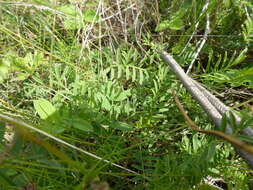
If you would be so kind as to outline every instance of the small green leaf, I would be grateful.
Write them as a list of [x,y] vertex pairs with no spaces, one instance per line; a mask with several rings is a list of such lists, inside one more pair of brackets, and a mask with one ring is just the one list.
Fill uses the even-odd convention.
[[115,69],[113,68],[111,68],[110,76],[110,80],[113,80],[115,77]]
[[124,131],[131,131],[133,128],[134,127],[126,123],[120,122],[116,122],[114,123],[113,123],[109,126],[112,128],[118,129]]
[[45,131],[51,134],[60,134],[64,132],[66,130],[64,125],[62,125],[56,122],[56,124],[54,124],[50,122],[46,122],[42,127],[43,127],[43,131]]
[[56,109],[48,100],[44,99],[38,99],[40,100],[35,100],[33,101],[35,110],[36,110],[39,115],[41,119],[46,119],[50,116],[55,113]]
[[231,6],[231,0],[223,0],[223,2],[226,8],[230,8]]
[[252,126],[253,120],[253,118],[249,118],[249,119],[242,120],[240,126],[241,130],[242,129],[249,127],[251,124]]
[[72,122],[72,126],[77,129],[87,132],[93,132],[93,127],[88,121],[81,119],[75,119],[70,122]]
[[136,70],[137,69],[133,68],[132,77],[132,81],[133,83],[136,79]]
[[30,75],[29,73],[27,73],[21,72],[16,75],[18,76],[10,80],[13,81],[22,81],[28,78]]
[[107,97],[106,96],[102,96],[102,106],[101,104],[102,108],[103,108],[109,111],[110,109],[111,111],[111,105]]
[[139,70],[139,84],[142,85],[144,80],[144,75],[142,70]]
[[247,142],[251,144],[253,143],[253,138],[252,137],[248,137],[244,135],[236,135],[236,137],[243,141]]
[[210,161],[212,161],[215,155],[216,151],[216,143],[211,143],[208,148],[207,153],[205,156],[205,160]]
[[198,138],[198,134],[194,134],[192,140],[193,145],[193,149],[194,153],[197,152],[201,145],[200,140]]
[[171,20],[166,20],[162,21],[159,25],[158,24],[155,30],[157,32],[161,32],[169,29],[174,30],[181,30],[183,28],[184,24],[183,20],[179,17],[176,17]]
[[64,19],[64,28],[68,30],[74,30],[79,29],[85,26],[83,24],[83,19],[80,13],[79,13],[77,8],[73,5],[63,5],[65,6],[61,6],[58,10],[66,14],[66,17]]
[[226,131],[227,123],[227,116],[228,115],[224,114],[223,113],[221,123],[221,127],[217,129],[220,129],[220,131],[225,132]]
[[126,80],[129,80],[130,76],[130,70],[128,66],[126,68]]
[[248,52],[248,48],[245,48],[236,59],[232,62],[231,66],[233,66],[237,65],[246,59],[247,57],[246,53]]
[[237,127],[236,119],[234,114],[231,110],[229,113],[229,119],[230,127],[231,127],[233,131],[235,131]]
[[117,77],[118,79],[121,78],[122,74],[122,67],[120,66],[118,66],[118,71],[117,75],[118,73]]
[[114,101],[122,101],[128,98],[128,96],[132,95],[131,94],[130,90],[125,90],[127,91],[120,92],[117,97],[115,97]]

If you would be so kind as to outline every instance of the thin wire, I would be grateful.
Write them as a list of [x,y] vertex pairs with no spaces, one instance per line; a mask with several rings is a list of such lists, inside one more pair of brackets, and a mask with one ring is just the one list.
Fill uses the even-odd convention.
[[[241,35],[207,35],[207,37],[244,37]],[[186,37],[193,36],[189,34],[190,35],[185,34],[185,35],[184,34],[180,35],[170,35],[166,34],[166,36],[178,37],[182,36],[188,36]],[[202,34],[204,35],[199,34],[201,35],[193,35],[195,37],[202,37],[206,35]],[[249,35],[249,37],[253,37],[253,35]],[[157,34],[153,35],[154,36],[161,36],[159,35],[155,35]]]
[[[207,37],[210,32],[211,32],[209,15],[210,14],[206,13],[206,26],[203,38],[197,43],[200,45],[197,45],[196,50],[193,55],[193,58],[186,72],[187,75],[191,70],[195,62],[199,55],[207,40]],[[209,0],[206,0],[206,6],[207,8],[209,4]]]

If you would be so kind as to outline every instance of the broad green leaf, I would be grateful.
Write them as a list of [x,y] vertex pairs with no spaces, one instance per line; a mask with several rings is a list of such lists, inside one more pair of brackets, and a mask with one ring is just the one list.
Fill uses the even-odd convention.
[[169,29],[174,30],[181,30],[183,28],[184,24],[184,23],[181,17],[180,16],[176,16],[178,17],[175,17],[170,20],[166,20],[162,21],[159,25],[158,24],[155,30],[157,32],[161,32]]
[[83,23],[83,19],[79,13],[77,9],[74,5],[63,5],[65,6],[61,6],[58,10],[68,15],[64,18],[64,28],[68,30],[74,30],[82,28],[84,26]]
[[58,124],[60,123],[53,124],[50,122],[51,123],[47,122],[43,125],[43,131],[45,131],[51,134],[60,134],[64,132],[66,130],[64,125]]
[[64,5],[58,8],[59,11],[64,13],[68,15],[76,16],[78,13],[78,12],[75,6],[70,4],[66,5]]
[[64,21],[64,28],[68,30],[74,30],[79,29],[83,27],[83,22],[81,18],[82,17],[66,17]]
[[172,48],[172,52],[175,54],[178,54],[182,51],[183,47],[181,44],[177,44]]
[[10,71],[10,63],[8,59],[4,59],[4,61],[3,59],[1,63],[0,61],[0,82],[2,82],[8,75]]
[[80,130],[87,132],[91,132],[93,131],[93,127],[88,121],[81,119],[74,119],[70,121],[72,122],[72,125],[73,127]]
[[28,78],[30,75],[29,73],[25,73],[21,72],[22,73],[18,73],[17,75],[18,76],[14,78],[12,79],[10,80],[12,81],[22,81]]
[[83,16],[84,20],[89,23],[96,22],[100,19],[99,18],[96,14],[96,11],[91,9],[87,9],[89,10],[86,10]]
[[55,113],[56,109],[48,100],[44,99],[38,99],[40,100],[35,100],[33,101],[35,110],[36,110],[39,115],[41,119],[46,119],[50,116]]
[[177,17],[178,18],[173,19],[169,24],[169,28],[172,30],[179,30],[183,28],[184,24],[182,19]]
[[155,31],[157,32],[161,32],[166,30],[170,28],[169,27],[170,21],[169,20],[165,20],[163,21],[159,24],[156,26]]
[[133,128],[134,127],[126,123],[122,122],[114,122],[116,123],[112,123],[110,126],[110,127],[124,131],[131,131]]

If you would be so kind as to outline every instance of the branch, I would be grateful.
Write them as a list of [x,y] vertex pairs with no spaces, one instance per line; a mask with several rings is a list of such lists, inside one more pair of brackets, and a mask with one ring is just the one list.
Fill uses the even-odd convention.
[[234,146],[245,151],[246,152],[252,155],[253,155],[253,146],[251,146],[247,144],[240,140],[239,140],[232,136],[219,131],[211,130],[207,130],[199,129],[196,125],[190,118],[187,114],[179,100],[177,96],[175,95],[174,94],[174,99],[179,109],[187,123],[189,127],[190,128],[195,131],[205,134],[207,134],[215,136],[220,138],[228,142]]

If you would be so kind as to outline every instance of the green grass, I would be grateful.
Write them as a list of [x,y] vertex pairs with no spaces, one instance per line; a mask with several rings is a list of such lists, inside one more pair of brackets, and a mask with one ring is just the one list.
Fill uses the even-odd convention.
[[[0,89],[0,112],[22,120],[79,148],[135,172],[132,173],[97,159],[33,131],[25,132],[22,136],[17,135],[13,148],[9,152],[7,158],[2,161],[0,169],[0,188],[5,189],[20,189],[34,185],[40,190],[73,189],[129,189],[201,189],[200,185],[207,176],[222,178],[230,189],[250,189],[250,177],[247,166],[235,153],[231,146],[213,137],[193,132],[187,126],[173,99],[173,91],[179,91],[178,95],[194,121],[200,128],[212,128],[211,124],[204,112],[184,89],[180,89],[180,84],[166,63],[162,63],[157,50],[162,48],[171,52],[186,70],[192,60],[200,37],[196,37],[187,45],[189,37],[194,31],[202,35],[205,28],[205,16],[199,16],[206,1],[152,1],[96,1],[61,1],[31,0],[18,3],[14,1],[0,2]],[[227,37],[209,37],[196,61],[191,73],[212,89],[221,93],[232,87],[237,92],[252,92],[252,70],[250,52],[252,45],[252,18],[246,16],[252,14],[253,6],[251,2],[241,0],[220,2],[215,0],[210,3],[208,11],[210,15],[211,29],[213,35],[226,35]],[[222,98],[226,103],[237,102],[243,103],[247,98],[230,93],[227,99]],[[41,140],[37,145],[33,137]],[[194,27],[198,21],[199,28]]]

